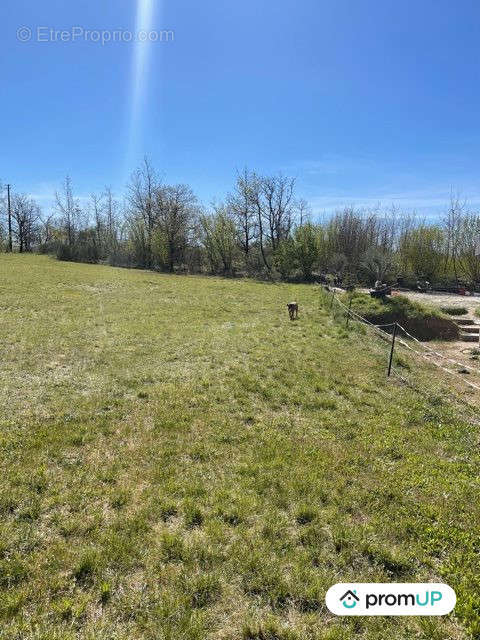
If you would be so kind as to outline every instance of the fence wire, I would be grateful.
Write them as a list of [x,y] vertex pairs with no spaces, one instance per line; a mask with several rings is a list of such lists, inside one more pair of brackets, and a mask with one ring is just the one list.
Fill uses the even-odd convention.
[[[356,312],[342,302],[333,292],[330,304],[330,308],[335,315],[337,309],[342,309],[345,318],[350,318],[368,328],[373,335],[382,339],[382,341],[390,346],[393,338],[385,329],[392,329],[396,325],[398,330],[402,331],[406,338],[412,341],[417,347],[416,349],[399,337],[397,332],[395,344],[408,351],[409,355],[413,355],[425,360],[438,369],[454,377],[462,383],[475,390],[480,392],[480,381],[476,380],[479,384],[476,384],[464,378],[461,373],[453,371],[445,365],[449,363],[460,367],[465,371],[476,376],[480,376],[480,368],[472,367],[447,356],[433,349],[420,341],[408,332],[404,327],[397,323],[381,324],[378,325],[371,322]],[[406,384],[411,384],[406,377],[401,374],[393,361],[391,371],[397,378]],[[441,363],[436,360],[440,359]]]

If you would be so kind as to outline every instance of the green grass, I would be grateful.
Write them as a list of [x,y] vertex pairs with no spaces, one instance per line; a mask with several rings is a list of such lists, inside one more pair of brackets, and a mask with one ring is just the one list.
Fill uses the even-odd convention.
[[[1,255],[0,260],[0,424],[2,479],[0,494],[0,638],[48,640],[64,639],[247,640],[480,638],[479,481],[478,421],[469,409],[435,385],[431,370],[415,370],[416,382],[425,382],[426,396],[385,377],[388,345],[376,344],[364,330],[331,315],[317,287],[180,276],[57,262],[46,257]],[[458,592],[456,614],[441,618],[335,618],[324,608],[327,587],[339,581],[430,581],[445,580]],[[296,297],[300,306],[299,321],[289,322],[285,303]]]
[[455,316],[465,315],[468,314],[468,308],[464,307],[456,306],[442,306],[441,308],[440,306],[440,311],[448,315]]
[[[459,333],[458,326],[450,319],[434,308],[425,306],[404,296],[389,296],[383,299],[373,298],[367,294],[356,292],[352,296],[352,309],[374,324],[384,324],[397,322],[420,340],[442,339],[449,340],[457,339]],[[350,299],[350,293],[342,297],[344,304],[348,304]]]

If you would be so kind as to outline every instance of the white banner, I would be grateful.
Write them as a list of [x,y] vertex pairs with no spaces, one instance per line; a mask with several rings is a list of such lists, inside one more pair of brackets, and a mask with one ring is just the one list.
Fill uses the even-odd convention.
[[338,583],[328,589],[325,600],[327,607],[334,614],[344,616],[401,616],[410,615],[435,616],[448,614],[456,605],[456,595],[452,588],[442,583]]

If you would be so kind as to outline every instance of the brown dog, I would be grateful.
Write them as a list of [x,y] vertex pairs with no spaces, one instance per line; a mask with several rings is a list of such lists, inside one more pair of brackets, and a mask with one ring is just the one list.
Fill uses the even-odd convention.
[[298,303],[296,302],[289,302],[291,303],[287,303],[287,306],[289,314],[290,320],[293,320],[298,318]]

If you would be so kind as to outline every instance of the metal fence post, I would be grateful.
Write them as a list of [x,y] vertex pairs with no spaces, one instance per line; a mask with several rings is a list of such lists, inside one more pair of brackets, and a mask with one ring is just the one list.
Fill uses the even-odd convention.
[[331,310],[333,306],[333,302],[335,297],[335,291],[333,291],[332,294],[331,302],[330,306],[330,310]]
[[347,315],[346,322],[346,328],[348,328],[349,324],[350,314],[350,310],[352,305],[352,301],[353,299],[351,296],[350,298]]
[[391,347],[389,360],[387,376],[388,378],[391,374],[392,362],[393,358],[395,341],[397,328],[397,323],[394,323],[393,328]]

